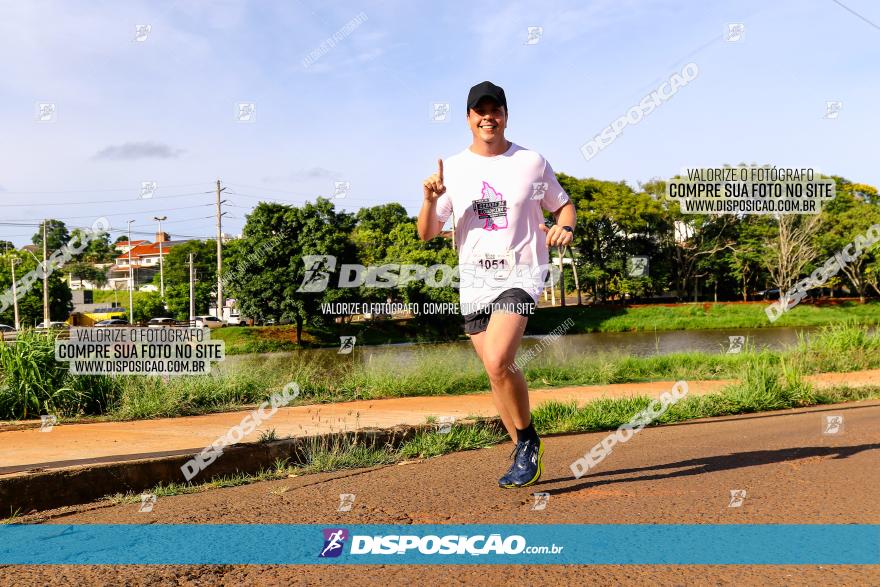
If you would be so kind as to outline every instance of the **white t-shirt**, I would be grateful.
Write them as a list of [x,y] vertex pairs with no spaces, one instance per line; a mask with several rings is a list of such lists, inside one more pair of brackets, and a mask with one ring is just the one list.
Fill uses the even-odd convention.
[[507,288],[520,288],[529,293],[536,303],[544,287],[549,257],[545,234],[539,227],[544,224],[543,210],[555,212],[570,200],[558,182],[552,168],[540,154],[512,143],[504,154],[493,156],[481,156],[467,149],[444,160],[444,184],[447,190],[438,200],[436,209],[438,220],[445,221],[454,214],[456,244],[459,250],[460,292],[461,313],[465,315],[481,310]]

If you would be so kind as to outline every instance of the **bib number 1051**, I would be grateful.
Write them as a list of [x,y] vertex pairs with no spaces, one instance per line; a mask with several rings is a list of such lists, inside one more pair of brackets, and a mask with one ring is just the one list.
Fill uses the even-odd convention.
[[504,269],[508,269],[509,267],[505,258],[491,258],[493,259],[486,258],[478,260],[478,264],[485,270]]
[[498,278],[505,277],[512,269],[514,265],[515,256],[513,251],[508,251],[501,253],[484,253],[478,256],[476,263],[482,271],[486,271]]

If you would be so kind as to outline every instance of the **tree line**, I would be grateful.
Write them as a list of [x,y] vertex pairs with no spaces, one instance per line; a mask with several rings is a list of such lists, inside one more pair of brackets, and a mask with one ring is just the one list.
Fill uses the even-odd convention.
[[[559,173],[558,180],[576,205],[578,221],[569,253],[576,263],[564,266],[566,290],[574,291],[574,270],[586,303],[606,304],[662,298],[681,301],[755,300],[766,290],[786,290],[875,224],[880,223],[880,198],[875,187],[833,176],[838,193],[818,215],[711,215],[681,214],[677,203],[665,198],[666,183],[658,179],[633,188],[623,182],[582,179]],[[224,287],[237,302],[242,314],[260,321],[295,324],[299,337],[305,323],[320,325],[340,317],[321,315],[321,303],[349,301],[458,302],[457,292],[451,287],[433,288],[418,280],[393,289],[331,287],[319,293],[297,292],[305,276],[304,255],[332,255],[338,260],[335,272],[331,271],[331,284],[338,276],[339,264],[356,263],[366,266],[388,264],[457,265],[457,256],[448,239],[439,237],[425,243],[418,238],[415,221],[400,203],[389,203],[349,212],[338,210],[330,199],[320,198],[300,206],[261,202],[248,214],[241,238],[224,243]],[[157,293],[140,296],[135,306],[137,320],[166,315],[186,320],[189,310],[189,254],[194,255],[196,314],[206,313],[216,294],[216,249],[214,241],[189,241],[172,247],[165,260],[165,301]],[[862,301],[880,294],[880,254],[867,250],[824,284],[822,294],[856,296]],[[68,273],[96,281],[93,263],[111,260],[115,255],[108,238],[93,241],[77,262],[64,267]],[[17,273],[37,265],[31,255],[12,249],[0,265],[0,289],[11,286],[8,257],[16,254],[21,260]],[[60,276],[49,277],[54,316],[69,304],[70,293]],[[41,318],[41,290],[24,296],[22,316]],[[58,220],[46,225],[49,250],[64,244],[66,229]],[[649,271],[634,277],[628,267],[631,257],[649,257]],[[0,313],[0,322],[11,323],[11,308]],[[34,235],[34,244],[43,244],[41,231]]]

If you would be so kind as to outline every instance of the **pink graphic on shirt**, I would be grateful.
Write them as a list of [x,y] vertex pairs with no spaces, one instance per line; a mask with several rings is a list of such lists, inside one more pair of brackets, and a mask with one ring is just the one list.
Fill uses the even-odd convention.
[[502,194],[498,192],[490,185],[483,180],[482,198],[473,202],[473,209],[477,214],[479,219],[485,219],[484,230],[494,230],[507,228],[508,224],[506,204]]

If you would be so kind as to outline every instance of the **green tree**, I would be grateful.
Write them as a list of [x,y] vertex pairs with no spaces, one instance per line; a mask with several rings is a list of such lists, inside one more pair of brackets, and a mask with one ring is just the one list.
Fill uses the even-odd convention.
[[69,276],[72,282],[90,281],[100,287],[108,282],[106,271],[97,267],[90,263],[83,261],[76,261],[65,265],[64,270]]
[[377,264],[384,261],[388,248],[392,245],[391,233],[398,225],[412,223],[413,219],[408,216],[405,209],[400,204],[392,203],[383,205],[360,209],[355,216],[356,225],[351,234],[351,239],[357,249],[357,257],[360,263],[366,266]]
[[[0,324],[14,324],[14,312],[12,294],[11,262],[13,258],[18,260],[15,269],[16,279],[19,289],[18,301],[21,324],[33,326],[43,321],[43,298],[42,289],[43,283],[41,274],[37,271],[38,265],[37,259],[25,251],[11,251],[0,256]],[[47,279],[50,315],[51,319],[63,321],[67,319],[73,307],[71,291],[67,283],[63,280],[61,271],[52,271]]]
[[[394,227],[390,233],[391,244],[388,248],[383,262],[387,264],[415,265],[429,269],[434,265],[446,265],[453,269],[458,263],[457,254],[448,239],[438,237],[429,241],[423,241],[418,237],[417,226],[413,219]],[[394,301],[416,304],[428,302],[459,303],[458,290],[450,283],[456,279],[449,270],[438,270],[426,279],[423,275],[392,288],[379,290],[385,292],[388,298]],[[419,320],[427,321],[436,320],[446,321],[450,316],[417,316]],[[432,282],[442,283],[446,280],[450,282],[449,286],[433,287]]]
[[49,253],[57,250],[68,243],[70,239],[70,235],[64,222],[60,220],[50,219],[40,224],[39,230],[32,236],[32,243],[39,247],[43,247],[43,224],[46,224],[47,249]]
[[[828,259],[864,235],[869,227],[880,223],[880,203],[878,203],[876,188],[863,184],[854,184],[842,178],[836,177],[836,198],[823,206],[824,229],[817,235],[818,262],[809,264],[807,273],[811,273]],[[877,264],[878,258],[876,245],[855,255],[855,259],[841,266],[838,276],[845,277],[851,286],[853,292],[857,294],[861,303],[865,302],[869,285],[876,289]],[[847,251],[851,254],[856,250],[851,248]]]
[[[211,240],[205,241],[194,240],[172,246],[164,260],[166,304],[173,317],[179,320],[189,320],[189,256],[192,252],[195,282],[194,291],[196,315],[206,315],[210,305],[215,301],[216,273],[216,241]],[[153,284],[159,286],[160,276],[157,272],[153,279]]]
[[728,273],[738,284],[742,301],[748,301],[750,292],[754,291],[760,283],[766,283],[769,277],[764,267],[763,256],[764,244],[771,240],[775,232],[775,224],[773,218],[765,215],[747,215],[736,223],[734,230],[736,235],[729,254],[725,258]]
[[[577,269],[581,290],[590,291],[594,301],[604,301],[627,294],[639,296],[661,291],[668,280],[666,274],[668,269],[661,256],[663,244],[661,236],[670,230],[671,224],[662,204],[651,192],[657,188],[654,184],[647,184],[639,194],[623,182],[611,182],[592,179],[579,179],[560,173],[556,176],[577,209],[577,227],[571,247],[574,255],[578,260]],[[627,271],[630,256],[649,256],[650,273],[648,277],[631,277]],[[572,280],[566,279],[567,290],[573,285]]]
[[[308,202],[302,207],[260,202],[248,217],[243,231],[242,244],[243,250],[261,251],[265,242],[272,242],[273,246],[262,256],[259,268],[251,271],[237,271],[235,266],[230,268],[231,282],[231,293],[238,301],[242,314],[262,321],[273,319],[280,323],[292,323],[296,325],[296,338],[298,343],[302,341],[302,330],[305,323],[323,324],[324,320],[320,310],[320,303],[338,301],[352,294],[334,286],[338,277],[341,264],[355,262],[355,249],[349,237],[355,223],[353,215],[335,211],[333,204],[325,198],[318,198],[314,204]],[[307,275],[303,257],[307,255],[335,256],[335,267],[330,269],[330,287],[318,292],[298,291]],[[233,262],[242,263],[245,257],[239,254]]]
[[[110,243],[110,235],[104,231],[96,235],[88,234],[88,244],[80,256],[80,260],[90,263],[104,263],[111,262],[116,255],[116,251]],[[86,237],[86,231],[75,227],[70,234],[70,238],[73,239]]]

